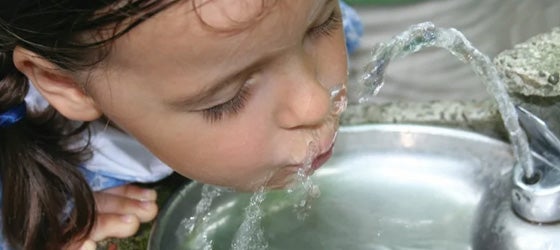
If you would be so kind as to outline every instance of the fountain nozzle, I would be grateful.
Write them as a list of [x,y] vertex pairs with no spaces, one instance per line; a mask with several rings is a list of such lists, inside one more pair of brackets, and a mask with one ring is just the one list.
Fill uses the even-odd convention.
[[532,176],[526,176],[519,162],[514,168],[514,188],[512,192],[512,202],[513,208],[517,215],[529,221],[541,223],[551,223],[560,221],[560,140],[548,128],[546,123],[525,109],[518,106],[517,108],[520,122],[528,136],[534,160],[534,172]]

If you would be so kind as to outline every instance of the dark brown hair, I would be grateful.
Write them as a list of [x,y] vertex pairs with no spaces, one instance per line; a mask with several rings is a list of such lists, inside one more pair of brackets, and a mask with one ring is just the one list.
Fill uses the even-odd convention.
[[[95,207],[93,195],[82,175],[76,167],[90,155],[86,145],[74,147],[88,125],[69,121],[52,108],[39,111],[29,112],[23,120],[12,126],[0,128],[0,174],[2,178],[2,210],[4,235],[13,247],[25,249],[62,249],[70,243],[85,240],[91,231],[95,220]],[[22,103],[29,89],[28,79],[16,69],[12,59],[14,48],[20,47],[31,51],[55,64],[63,70],[74,71],[86,70],[100,62],[108,55],[111,43],[145,20],[179,1],[179,0],[21,0],[0,2],[0,113]],[[261,10],[251,20],[243,21],[231,20],[233,25],[228,27],[212,27],[205,22],[198,11],[197,1],[191,0],[193,10],[205,26],[219,32],[233,33],[249,27],[266,14],[276,0],[262,0]],[[92,39],[80,40],[85,34],[90,35]],[[70,205],[73,210],[65,212]]]
[[[12,126],[0,128],[0,173],[2,177],[2,199],[3,233],[11,246],[20,249],[62,249],[72,242],[84,240],[92,229],[95,218],[95,208],[93,195],[77,167],[89,154],[86,146],[72,147],[87,125],[69,121],[49,106],[45,111],[29,112],[23,120]],[[29,89],[28,79],[15,68],[12,57],[14,49],[19,46],[33,52],[54,63],[62,69],[75,71],[85,69],[99,62],[108,52],[109,43],[149,17],[157,13],[173,3],[168,1],[148,0],[22,0],[0,2],[0,113],[22,103]],[[112,35],[87,43],[76,39],[81,35],[98,31],[109,28],[113,29]],[[74,208],[69,212],[64,211],[69,207]]]

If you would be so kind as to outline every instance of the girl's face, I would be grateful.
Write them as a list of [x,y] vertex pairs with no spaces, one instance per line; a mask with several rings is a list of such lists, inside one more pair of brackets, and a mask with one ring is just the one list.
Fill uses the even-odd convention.
[[[266,9],[267,13],[260,19],[254,19],[262,9],[262,0],[213,0],[199,6],[198,13],[193,12],[191,2],[179,3],[149,19],[116,41],[109,56],[104,63],[94,70],[88,90],[99,107],[107,117],[128,133],[135,137],[164,162],[183,175],[202,182],[244,190],[254,190],[270,177],[267,186],[282,187],[292,180],[298,169],[302,167],[311,141],[316,141],[315,165],[323,162],[332,147],[338,121],[332,111],[329,89],[347,81],[346,54],[338,0],[305,0],[279,1]],[[241,22],[254,22],[240,30],[231,29]]]

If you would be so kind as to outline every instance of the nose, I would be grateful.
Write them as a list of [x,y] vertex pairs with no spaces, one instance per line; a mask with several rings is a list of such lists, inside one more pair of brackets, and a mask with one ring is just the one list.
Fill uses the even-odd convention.
[[288,129],[318,126],[322,124],[330,114],[331,103],[329,90],[319,81],[314,63],[312,59],[306,59],[303,57],[295,57],[290,60],[288,60],[280,73],[279,80],[280,78],[281,93],[275,115],[277,122],[280,127]]

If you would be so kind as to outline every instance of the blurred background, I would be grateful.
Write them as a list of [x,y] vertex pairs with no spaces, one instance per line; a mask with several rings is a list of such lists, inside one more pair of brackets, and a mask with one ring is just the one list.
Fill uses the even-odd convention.
[[[371,48],[377,43],[388,41],[395,35],[405,30],[411,25],[429,20],[439,27],[455,28],[462,32],[475,47],[492,58],[502,51],[513,48],[515,44],[523,42],[535,35],[550,31],[553,27],[560,26],[560,0],[345,0],[356,10],[362,21],[364,30],[360,45],[350,56],[350,81],[355,84],[364,66],[370,59]],[[428,49],[392,62],[385,75],[385,84],[376,99],[375,103],[383,103],[399,101],[421,102],[435,100],[480,100],[489,98],[485,88],[468,65],[461,62],[444,49]]]

